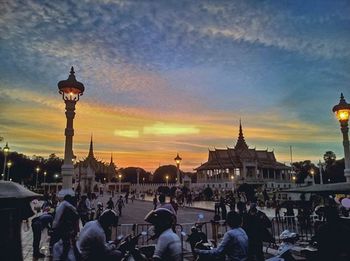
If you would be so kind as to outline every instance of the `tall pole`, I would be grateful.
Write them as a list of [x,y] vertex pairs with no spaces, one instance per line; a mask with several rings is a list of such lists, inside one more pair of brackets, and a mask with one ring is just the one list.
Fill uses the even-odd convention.
[[341,122],[341,130],[343,135],[343,139],[344,155],[345,167],[344,171],[345,177],[347,182],[350,182],[350,154],[349,139],[348,130],[349,132],[348,124],[347,120],[346,122]]
[[319,165],[318,163],[319,167],[320,179],[320,184],[323,184],[323,163],[322,165],[321,160],[319,160]]
[[119,195],[121,195],[121,180],[122,176],[123,175],[119,174]]
[[2,175],[3,179],[6,180],[6,174],[5,176],[6,169],[6,165],[7,155],[8,154],[4,153],[4,163]]
[[136,194],[138,197],[140,189],[139,187],[140,185],[139,181],[141,180],[139,180],[140,176],[140,169],[138,168],[136,169],[137,175],[137,183]]
[[335,112],[338,119],[340,123],[341,129],[343,136],[344,158],[345,164],[344,175],[346,179],[346,182],[350,182],[350,154],[349,141],[348,130],[349,132],[348,124],[350,113],[350,104],[347,103],[344,97],[343,93],[341,93],[340,100],[339,104],[335,105],[331,111]]
[[35,187],[37,191],[38,181],[38,174],[40,170],[38,166],[36,169],[36,184]]
[[12,167],[12,163],[13,162],[9,161],[7,163],[7,170],[8,168],[7,177],[8,182],[10,179],[10,168]]
[[72,160],[73,158],[73,149],[72,151],[74,131],[73,126],[73,120],[75,116],[75,109],[76,101],[69,100],[65,100],[66,110],[65,114],[67,119],[65,131],[65,144],[64,163],[61,168],[62,176],[62,188],[59,193],[59,197],[63,197],[68,194],[74,196],[74,193],[72,189],[72,179],[74,172],[74,168]]
[[1,175],[4,180],[6,180],[6,170],[7,156],[9,152],[9,149],[8,144],[7,142],[4,148],[3,147],[4,161],[3,170],[2,175]]
[[72,189],[72,181],[74,173],[74,168],[73,161],[74,157],[73,150],[73,139],[74,133],[73,122],[75,115],[75,108],[76,104],[80,97],[83,93],[85,88],[84,85],[76,80],[75,75],[74,69],[72,66],[69,76],[67,80],[60,81],[58,84],[59,93],[62,94],[62,97],[65,103],[66,126],[65,131],[65,143],[64,158],[64,162],[61,168],[62,178],[62,188],[58,194],[59,198],[63,198],[67,194],[74,196],[74,193]]

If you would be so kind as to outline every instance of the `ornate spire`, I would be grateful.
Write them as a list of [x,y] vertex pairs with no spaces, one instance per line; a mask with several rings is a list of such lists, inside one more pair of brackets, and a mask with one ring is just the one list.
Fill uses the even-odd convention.
[[245,141],[242,128],[241,119],[240,120],[239,131],[239,135],[237,141],[237,142],[234,149],[239,150],[249,149],[248,148],[248,146]]
[[94,158],[93,147],[93,137],[91,133],[91,138],[89,151],[88,158]]
[[114,163],[113,162],[113,154],[111,152],[111,157],[110,164]]

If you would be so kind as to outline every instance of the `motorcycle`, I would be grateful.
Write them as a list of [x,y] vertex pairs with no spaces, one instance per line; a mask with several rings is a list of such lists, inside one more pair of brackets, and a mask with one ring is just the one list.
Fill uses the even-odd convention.
[[281,233],[280,237],[282,241],[282,242],[278,249],[277,254],[277,255],[273,257],[266,260],[267,261],[296,261],[295,257],[293,256],[292,251],[299,236],[295,233],[290,232],[289,230],[286,230]]

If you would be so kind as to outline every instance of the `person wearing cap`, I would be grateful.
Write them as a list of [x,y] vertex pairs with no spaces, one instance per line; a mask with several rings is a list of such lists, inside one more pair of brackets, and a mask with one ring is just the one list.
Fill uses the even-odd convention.
[[108,243],[106,239],[106,235],[110,230],[112,226],[117,226],[118,221],[118,217],[116,213],[112,210],[106,209],[101,215],[98,220],[87,222],[81,231],[79,238],[76,245],[81,257],[81,261],[110,260],[121,260],[122,253],[115,247],[117,246],[113,243]]
[[242,218],[237,212],[231,211],[227,213],[226,222],[231,229],[226,232],[222,241],[217,248],[209,250],[203,250],[195,249],[195,252],[201,256],[211,257],[214,261],[216,257],[225,256],[225,260],[236,261],[246,261],[248,257],[248,237],[245,231],[240,227],[242,222]]
[[263,250],[263,242],[272,242],[273,238],[267,228],[269,228],[272,226],[271,222],[266,215],[266,214],[258,210],[256,203],[252,203],[248,212],[243,219],[243,228],[246,232],[249,240],[248,251],[249,260],[265,261]]
[[[154,227],[154,231],[155,233],[152,239],[157,239],[157,243],[155,249],[152,260],[157,260],[178,261],[182,260],[182,252],[181,243],[180,239],[177,234],[173,232],[174,215],[172,211],[164,208],[157,208],[159,209],[153,210],[146,215],[145,220],[146,222],[151,223]],[[135,260],[139,260],[141,259],[134,256]]]

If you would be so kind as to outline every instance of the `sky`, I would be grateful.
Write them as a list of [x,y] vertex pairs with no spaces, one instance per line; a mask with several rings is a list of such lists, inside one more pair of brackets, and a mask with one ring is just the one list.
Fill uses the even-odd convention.
[[234,147],[238,136],[239,122],[241,118],[245,138],[250,148],[274,150],[277,161],[290,163],[290,145],[293,149],[293,160],[310,160],[317,162],[328,149],[334,151],[339,159],[343,157],[342,138],[337,120],[331,110],[338,103],[341,91],[350,103],[350,2],[334,0],[310,1],[251,1],[184,1],[178,0],[156,1],[91,0],[67,1],[1,0],[0,6],[0,133],[13,151],[47,157],[51,152],[63,157],[65,120],[64,103],[57,89],[57,82],[68,78],[71,65],[75,68],[77,80],[85,84],[85,92],[76,106],[74,146],[74,153],[79,160],[87,156],[90,138],[93,134],[95,158],[109,162],[111,152],[118,167],[137,166],[153,171],[160,165],[173,164],[177,151],[183,159],[181,169],[189,171],[207,160],[208,149]]

